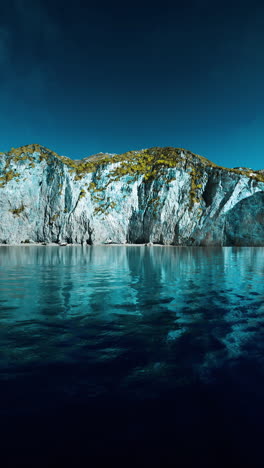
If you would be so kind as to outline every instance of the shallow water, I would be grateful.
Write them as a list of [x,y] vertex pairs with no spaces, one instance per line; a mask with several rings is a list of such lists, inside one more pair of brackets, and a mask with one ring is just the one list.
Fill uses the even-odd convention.
[[101,246],[89,247],[32,247],[0,247],[0,381],[1,453],[5,455],[6,466],[41,466],[62,465],[83,466],[84,460],[95,466],[110,466],[110,462],[149,466],[263,466],[262,429],[264,413],[264,248],[198,248]]

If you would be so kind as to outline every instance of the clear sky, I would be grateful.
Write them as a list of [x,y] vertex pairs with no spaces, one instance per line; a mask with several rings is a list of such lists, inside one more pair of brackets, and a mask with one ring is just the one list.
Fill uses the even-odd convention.
[[94,1],[92,6],[90,1],[10,0],[0,4],[0,94],[1,110],[0,115],[1,151],[31,143],[39,143],[63,155],[78,159],[100,151],[117,153],[155,146],[170,146],[183,147],[225,166],[247,166],[258,169],[264,167],[264,1],[204,0],[175,1],[145,2]]

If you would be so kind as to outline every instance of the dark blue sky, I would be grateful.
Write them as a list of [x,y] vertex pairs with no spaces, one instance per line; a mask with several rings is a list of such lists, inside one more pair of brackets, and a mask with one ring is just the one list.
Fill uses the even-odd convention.
[[264,169],[263,146],[264,148],[264,2],[194,0],[175,2],[161,1],[157,7],[153,2],[95,2],[92,7],[88,1],[12,0],[0,4],[0,95],[1,109],[0,118],[1,138],[0,151],[31,143],[39,143],[61,154],[75,158],[84,157],[100,151],[117,153],[154,146],[169,146],[184,147],[207,157],[217,163],[231,167],[240,165]]

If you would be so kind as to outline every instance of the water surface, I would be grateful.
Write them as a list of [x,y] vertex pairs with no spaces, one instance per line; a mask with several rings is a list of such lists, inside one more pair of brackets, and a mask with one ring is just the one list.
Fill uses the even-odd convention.
[[39,466],[64,465],[81,466],[84,459],[93,466],[110,466],[110,462],[149,466],[228,466],[254,467],[263,465],[262,440],[264,403],[264,248],[197,248],[110,246],[80,247],[0,247],[0,384],[1,450],[10,466]]

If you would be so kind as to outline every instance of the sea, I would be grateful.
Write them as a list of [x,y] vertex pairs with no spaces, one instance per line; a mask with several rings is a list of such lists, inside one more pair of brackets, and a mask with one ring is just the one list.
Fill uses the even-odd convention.
[[264,467],[264,247],[224,247],[122,246],[32,246],[0,246],[0,467],[120,467],[250,467]]

